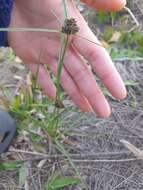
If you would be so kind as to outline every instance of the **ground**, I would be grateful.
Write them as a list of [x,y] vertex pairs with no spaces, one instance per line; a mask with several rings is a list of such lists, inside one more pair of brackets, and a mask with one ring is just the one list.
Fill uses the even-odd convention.
[[[1,155],[1,161],[0,186],[0,190],[13,190],[17,189],[30,190],[44,190],[43,186],[54,172],[58,171],[62,177],[67,176],[81,176],[81,181],[78,185],[73,185],[57,189],[74,190],[81,190],[85,189],[96,190],[143,190],[143,163],[142,159],[143,139],[143,59],[141,55],[141,51],[135,48],[139,54],[135,55],[131,50],[124,52],[120,49],[120,42],[116,38],[116,49],[120,52],[121,56],[113,56],[116,66],[122,77],[126,83],[128,92],[128,97],[122,101],[118,101],[114,99],[106,93],[112,108],[112,114],[110,118],[106,119],[102,119],[93,114],[88,114],[77,112],[64,112],[62,116],[64,125],[63,129],[68,135],[59,142],[64,146],[64,150],[58,152],[55,147],[55,145],[45,141],[42,144],[43,149],[27,135],[27,131],[21,132],[14,141],[8,152]],[[6,89],[10,89],[10,93],[14,95],[19,87],[21,77],[26,78],[27,72],[21,64],[19,59],[14,57],[10,49],[2,49],[0,53],[0,72],[1,98],[3,101],[3,93]],[[100,37],[110,46],[104,35],[100,35],[103,30],[99,17],[99,25],[95,26],[94,20],[96,13],[86,8],[80,7],[90,26],[96,33]],[[138,2],[131,5],[131,9],[142,26],[143,12],[143,2]],[[122,140],[127,140],[130,144],[130,150],[126,147]],[[129,47],[129,41],[125,41],[123,45],[127,50]],[[119,18],[118,16],[114,26],[116,28],[119,23]],[[20,162],[15,162],[18,160],[25,160],[24,164]],[[122,12],[120,16],[124,17],[128,14],[123,13]],[[135,153],[135,146],[139,149]],[[125,29],[129,30],[131,25],[130,26]],[[13,160],[13,164],[9,162]]]

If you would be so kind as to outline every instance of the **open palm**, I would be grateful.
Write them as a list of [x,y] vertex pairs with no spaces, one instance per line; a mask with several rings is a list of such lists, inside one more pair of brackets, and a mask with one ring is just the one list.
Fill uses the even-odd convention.
[[[108,54],[104,48],[76,36],[70,38],[70,44],[65,57],[61,78],[61,84],[63,88],[70,96],[75,104],[84,111],[94,111],[102,117],[106,117],[110,115],[110,107],[107,101],[95,80],[93,74],[86,63],[87,59],[91,64],[93,69],[96,74],[102,81],[114,97],[121,99],[125,98],[126,94],[126,89]],[[58,58],[60,49],[60,33],[22,32],[9,32],[8,36],[10,45],[18,56],[19,56],[32,72],[35,75],[40,59],[40,66],[38,76],[38,81],[44,91],[50,98],[54,99],[56,96],[56,88],[44,66],[46,64],[52,72],[56,75],[57,71]],[[61,1],[57,0],[44,0],[41,4],[41,0],[30,0],[32,1],[15,0],[15,4],[13,8],[11,24],[11,27],[50,28],[60,30],[61,25],[53,12],[53,10],[61,22],[63,19],[63,9]],[[99,43],[97,39],[92,32],[72,1],[67,1],[68,5],[69,15],[75,19],[80,30],[79,35],[97,43]]]

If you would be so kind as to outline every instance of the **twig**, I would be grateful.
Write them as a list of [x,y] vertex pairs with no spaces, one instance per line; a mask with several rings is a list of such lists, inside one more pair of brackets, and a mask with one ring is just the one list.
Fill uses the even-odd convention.
[[[114,190],[118,188],[118,186],[119,188],[121,184],[122,186],[122,184],[127,182],[128,181],[132,183],[134,182],[131,180],[130,181],[131,176],[132,178],[135,173],[133,173],[128,177],[126,178],[117,185],[110,190]],[[136,183],[135,182],[135,184],[136,184]]]
[[128,7],[124,7],[124,8],[130,15],[134,22],[135,22],[136,26],[132,28],[128,31],[126,32],[131,32],[139,27],[140,25],[134,14],[132,12]]
[[82,163],[88,163],[88,162],[92,163],[90,162],[95,163],[101,163],[99,162],[104,163],[115,163],[128,162],[140,160],[139,158],[131,158],[127,159],[118,159],[114,160],[106,159],[101,159],[89,160],[91,159],[87,160],[78,160],[72,159],[73,162]]
[[134,21],[137,27],[140,25],[134,14],[132,12],[128,7],[124,7],[124,8],[130,15]]
[[113,58],[113,61],[119,62],[128,61],[143,61],[143,57],[136,57],[132,58],[128,57],[124,57],[120,58]]
[[119,141],[122,142],[126,148],[127,148],[139,159],[143,160],[143,151],[136,147],[134,145],[127,141],[123,139]]
[[[110,157],[117,156],[117,155],[121,156],[122,154],[122,156],[131,154],[131,152],[129,151],[123,151],[121,152],[100,152],[96,153],[82,154],[68,154],[72,157],[104,157],[102,156],[107,157],[107,156]],[[46,157],[51,158],[64,157],[64,155],[59,155],[61,154],[57,155],[56,154],[54,155],[41,153],[29,151],[22,150],[16,149],[11,149],[8,151],[13,152],[20,153],[29,154],[37,156]]]
[[45,157],[45,158],[50,156],[47,154],[35,152],[22,150],[16,149],[11,148],[9,151],[10,152],[21,153],[25,154],[29,154],[37,156]]
[[[132,161],[141,160],[140,158],[135,158],[131,157],[133,158],[121,159],[83,159],[85,158],[81,159],[72,159],[72,158],[70,159],[74,162],[78,162],[82,163],[91,162],[95,163],[98,162],[109,162],[107,163],[116,162],[128,162]],[[15,152],[29,154],[37,156],[40,156],[37,158],[33,158],[31,159],[38,160],[46,158],[48,159],[49,157],[49,159],[54,158],[65,158],[65,156],[63,155],[51,155],[40,153],[28,151],[20,150],[12,149],[14,150],[10,150],[10,152]],[[70,157],[73,156],[73,155],[69,155]],[[81,156],[80,154],[77,156]],[[76,155],[76,154],[74,155],[75,157]],[[27,160],[22,160],[25,161]]]

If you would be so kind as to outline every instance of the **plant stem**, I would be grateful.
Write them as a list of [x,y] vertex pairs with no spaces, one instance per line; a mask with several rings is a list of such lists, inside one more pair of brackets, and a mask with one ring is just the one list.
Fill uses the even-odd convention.
[[[61,91],[60,84],[61,79],[62,67],[64,63],[64,60],[66,52],[67,46],[68,48],[69,35],[66,35],[66,40],[65,38],[65,34],[61,34],[61,48],[59,57],[57,73],[56,87],[57,87],[56,99],[55,105],[57,102],[57,104],[62,104],[60,100]],[[60,109],[57,105],[57,108],[56,105],[55,106],[54,115],[55,119],[56,117],[56,121],[54,121],[54,125],[55,124],[53,127],[57,128],[58,126],[59,116],[58,118]]]
[[57,81],[57,85],[56,83],[57,87],[57,98],[60,98],[60,82],[62,70],[62,67],[64,63],[64,60],[66,52],[67,46],[68,48],[69,35],[66,35],[66,39],[65,40],[65,36],[63,33],[62,37],[62,41],[63,47],[61,49],[59,60],[58,66]]
[[0,28],[0,32],[4,31],[13,32],[47,32],[56,33],[60,33],[60,31],[59,30],[44,28],[21,28],[10,27],[6,28]]
[[63,4],[64,14],[64,19],[68,18],[68,14],[67,7],[65,0],[62,0]]

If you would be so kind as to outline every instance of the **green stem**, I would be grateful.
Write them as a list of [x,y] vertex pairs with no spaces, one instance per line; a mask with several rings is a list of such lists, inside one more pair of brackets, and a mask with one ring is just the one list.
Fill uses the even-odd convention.
[[68,160],[71,166],[75,171],[77,176],[80,178],[81,177],[79,172],[72,160],[69,155],[69,154],[65,149],[63,145],[59,143],[59,141],[55,139],[55,143],[57,146],[56,147]]
[[39,28],[21,28],[9,27],[7,28],[0,28],[0,32],[4,31],[13,32],[47,32],[56,33],[60,33],[60,31],[58,30],[53,29]]
[[64,63],[65,53],[66,55],[66,50],[68,45],[69,37],[70,36],[66,35],[66,39],[64,38],[64,34],[63,36],[64,40],[63,38],[62,41],[65,40],[64,43],[63,48],[61,50],[59,61],[58,66],[57,81],[57,85],[56,83],[57,87],[57,98],[60,98],[60,84],[62,69],[62,67]]
[[67,7],[65,0],[62,0],[63,4],[64,14],[64,19],[68,18],[68,14]]
[[[61,95],[60,83],[61,79],[62,67],[64,63],[65,53],[66,55],[66,50],[68,46],[69,37],[70,36],[66,35],[66,40],[65,37],[64,33],[63,35],[62,33],[61,40],[61,46],[59,58],[58,64],[57,75],[56,85],[57,89],[56,98],[56,103],[60,103],[60,93]],[[59,114],[60,109],[59,108],[55,106],[54,113],[53,113],[55,118],[57,119],[55,120],[53,128],[58,128],[59,118],[60,117],[56,117],[60,115]]]

